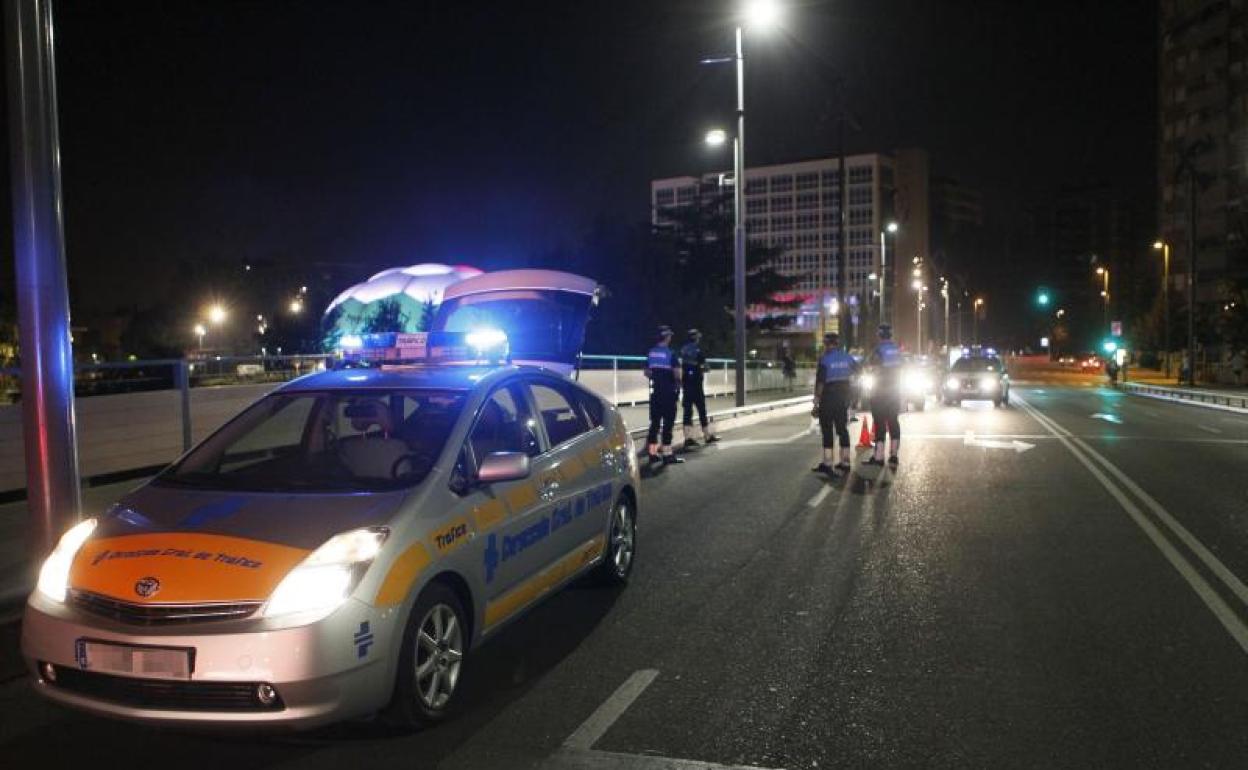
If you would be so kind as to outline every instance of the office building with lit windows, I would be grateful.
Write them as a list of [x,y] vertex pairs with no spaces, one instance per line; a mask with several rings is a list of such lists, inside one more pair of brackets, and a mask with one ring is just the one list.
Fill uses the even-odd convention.
[[[846,157],[847,179],[846,234],[847,276],[846,295],[860,328],[871,329],[879,322],[879,276],[885,275],[886,317],[892,321],[899,274],[905,284],[901,297],[909,296],[910,269],[894,272],[895,260],[903,256],[908,269],[913,256],[928,254],[928,192],[926,186],[926,153],[918,149],[892,153],[857,154]],[[793,290],[803,299],[791,332],[816,332],[820,321],[820,296],[832,310],[839,279],[839,220],[841,209],[838,159],[834,157],[748,168],[745,175],[745,211],[747,236],[751,243],[783,249],[775,265],[780,273],[797,279]],[[652,218],[656,227],[670,222],[673,209],[694,205],[700,199],[719,199],[721,191],[731,193],[732,174],[723,172],[652,180],[651,187]],[[899,160],[905,167],[922,165],[922,184],[899,183],[896,172]],[[899,220],[900,232],[887,236],[887,270],[881,270],[881,235],[888,221]],[[767,307],[753,307],[750,315],[765,315]],[[829,327],[835,328],[835,312],[829,312]]]

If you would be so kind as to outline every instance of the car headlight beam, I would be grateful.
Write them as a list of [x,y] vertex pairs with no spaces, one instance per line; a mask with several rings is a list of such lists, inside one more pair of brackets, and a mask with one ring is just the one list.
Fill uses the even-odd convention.
[[996,378],[984,376],[979,381],[980,389],[984,391],[995,391],[998,385]]
[[77,553],[97,526],[97,519],[89,518],[79,523],[64,533],[51,553],[44,562],[40,570],[37,585],[37,591],[52,600],[63,603],[66,598],[70,568]]
[[945,385],[947,389],[952,390],[957,390],[960,386],[960,380],[956,377],[949,377],[946,381]]
[[345,602],[379,551],[389,534],[386,528],[372,527],[343,532],[332,537],[287,574],[272,593],[264,609],[265,617],[314,612],[327,614]]
[[874,374],[866,373],[868,374],[863,374],[860,380],[860,385],[863,392],[868,393],[873,389],[876,383],[876,378]]

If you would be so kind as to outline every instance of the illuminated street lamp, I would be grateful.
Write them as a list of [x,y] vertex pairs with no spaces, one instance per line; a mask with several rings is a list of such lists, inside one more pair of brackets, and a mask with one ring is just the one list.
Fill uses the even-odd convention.
[[291,314],[300,314],[303,309],[303,302],[297,298],[290,302],[288,309]]
[[701,60],[705,64],[733,63],[736,71],[737,128],[734,140],[734,269],[733,292],[734,297],[735,398],[736,406],[745,406],[746,313],[745,292],[746,265],[745,252],[746,245],[744,219],[745,123],[744,94],[745,88],[743,42],[744,26],[764,32],[778,23],[781,13],[779,4],[773,0],[754,0],[745,5],[735,31],[735,55]]
[[899,229],[898,223],[894,221],[890,221],[880,233],[880,268],[879,272],[880,278],[879,305],[879,321],[881,325],[887,323],[885,316],[885,287],[886,281],[884,277],[887,275],[886,244],[886,235],[889,234],[895,235]]
[[1169,276],[1170,262],[1170,247],[1169,243],[1159,239],[1153,243],[1153,249],[1163,251],[1163,313],[1165,354],[1164,359],[1165,373],[1168,378],[1170,374],[1170,307],[1169,290],[1170,280]]
[[1103,287],[1099,295],[1103,298],[1103,328],[1107,329],[1109,325],[1110,283],[1110,272],[1108,267],[1098,266],[1095,271],[1097,275],[1102,277],[1103,281]]
[[207,328],[201,323],[196,323],[193,329],[198,339],[198,347],[201,352],[203,348],[203,341],[205,334],[206,336]]
[[208,320],[214,325],[218,326],[224,323],[227,316],[227,313],[224,307],[218,304],[210,307],[207,313]]
[[980,308],[985,305],[985,300],[981,296],[974,299],[973,308],[973,336],[974,344],[979,345],[978,328],[978,321],[980,313]]
[[727,131],[717,128],[708,131],[705,137],[705,142],[708,146],[715,147],[719,147],[725,144],[727,140]]

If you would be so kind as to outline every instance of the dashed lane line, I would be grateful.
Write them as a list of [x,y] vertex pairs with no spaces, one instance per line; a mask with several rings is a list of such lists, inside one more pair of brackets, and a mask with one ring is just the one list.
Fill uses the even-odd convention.
[[834,487],[825,484],[807,503],[807,506],[813,508],[817,507],[830,495],[834,488]]
[[[1110,494],[1177,571],[1243,650],[1248,654],[1248,627],[1236,612],[1122,489],[1127,489],[1152,510],[1159,520],[1176,536],[1244,603],[1248,605],[1248,588],[1157,502],[1115,466],[1085,443],[1019,397],[1018,402],[1035,420],[1052,433]],[[1098,463],[1123,486],[1116,485],[1097,464]]]
[[1197,425],[1198,428],[1207,432],[1217,434],[1221,434],[1222,430],[1210,426],[1204,425]]
[[549,757],[543,765],[544,770],[654,770],[767,770],[756,766],[727,765],[646,754],[642,755],[593,750],[591,746],[599,740],[660,674],[656,669],[643,669],[635,672],[572,733],[559,750]]

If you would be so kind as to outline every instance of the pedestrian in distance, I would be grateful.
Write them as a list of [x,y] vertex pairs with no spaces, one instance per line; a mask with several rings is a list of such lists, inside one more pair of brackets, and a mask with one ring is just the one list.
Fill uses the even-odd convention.
[[648,461],[652,464],[661,462],[665,465],[685,462],[673,454],[672,441],[680,388],[681,364],[676,352],[671,348],[673,333],[669,326],[659,326],[655,345],[648,352],[644,374],[649,381],[650,394],[649,405],[650,422],[647,438]]
[[901,350],[893,340],[891,326],[885,324],[880,326],[878,332],[879,341],[868,360],[875,373],[875,383],[870,396],[871,410],[875,428],[873,455],[865,463],[872,465],[883,465],[887,450],[887,462],[894,468],[898,466],[901,435],[899,419],[901,408],[901,373],[903,362]]
[[786,392],[792,392],[795,386],[796,370],[796,363],[791,351],[788,341],[784,341],[782,348],[781,356],[782,370]]
[[682,401],[683,411],[682,428],[685,450],[700,445],[695,436],[695,426],[693,420],[693,411],[697,410],[702,441],[708,444],[719,441],[718,437],[713,433],[707,413],[704,385],[705,375],[708,368],[704,351],[700,348],[701,333],[697,328],[690,328],[688,332],[688,340],[680,350]]
[[1243,376],[1245,365],[1245,357],[1243,351],[1237,351],[1230,357],[1230,366],[1236,386],[1243,384]]
[[[830,331],[824,335],[824,351],[818,362],[814,388],[814,405],[811,414],[818,418],[821,432],[822,446],[822,458],[812,471],[831,474],[837,471],[846,472],[850,470],[850,440],[847,424],[847,417],[851,396],[851,385],[858,372],[859,367],[857,361],[840,347],[839,334]],[[833,465],[837,441],[840,448],[839,460]]]

